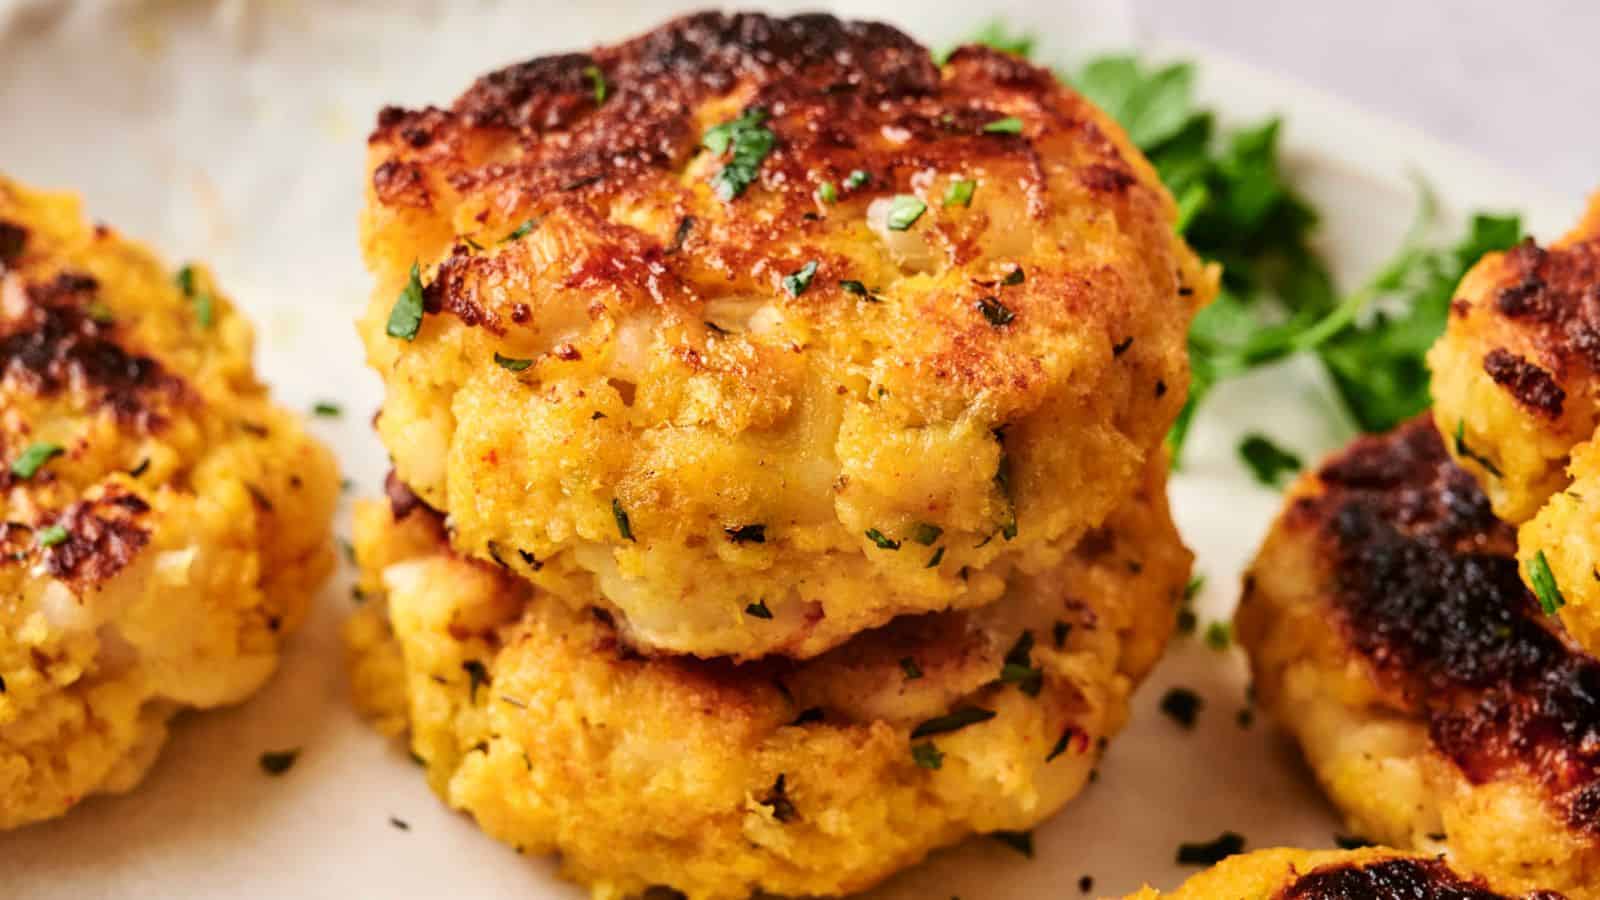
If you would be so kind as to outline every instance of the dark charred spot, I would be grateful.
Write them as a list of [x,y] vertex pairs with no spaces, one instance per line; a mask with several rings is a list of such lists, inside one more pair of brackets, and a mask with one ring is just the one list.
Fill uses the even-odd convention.
[[154,429],[162,423],[154,402],[158,398],[174,403],[186,394],[183,382],[150,357],[132,353],[116,341],[116,324],[100,321],[89,311],[100,285],[90,276],[62,272],[50,280],[29,284],[26,289],[27,307],[0,323],[0,377],[36,394],[53,395],[67,390],[84,391],[91,406],[109,410],[123,423],[144,431]]
[[[1405,898],[1409,900],[1513,900],[1491,890],[1482,881],[1462,879],[1438,859],[1401,858],[1380,860],[1364,864],[1348,863],[1325,866],[1300,877],[1278,894],[1282,900],[1370,900],[1374,898]],[[1541,892],[1524,896],[1524,900],[1561,900],[1558,894]]]
[[1501,280],[1492,300],[1495,311],[1517,321],[1547,362],[1565,377],[1567,367],[1577,365],[1592,371],[1600,371],[1600,236],[1547,250],[1527,239],[1505,253]]
[[7,264],[20,257],[26,245],[28,232],[24,227],[11,222],[0,220],[0,265]]
[[431,195],[420,167],[414,164],[391,159],[378,165],[374,170],[372,177],[373,188],[380,202],[386,205],[426,209],[431,207]]
[[150,508],[140,497],[122,493],[94,501],[81,501],[70,506],[51,522],[40,525],[62,525],[68,535],[64,541],[42,551],[45,568],[53,577],[82,586],[102,583],[124,568],[149,541],[149,531],[139,520]]
[[404,520],[413,512],[420,508],[427,509],[427,505],[400,479],[395,471],[390,470],[385,477],[385,493],[389,501],[392,516],[396,520]]
[[451,313],[467,326],[482,327],[495,334],[503,334],[505,329],[500,319],[491,309],[489,304],[479,299],[478,290],[483,274],[491,272],[504,263],[470,254],[457,254],[449,257],[440,265],[434,280],[424,287],[424,309],[428,314]]
[[1114,167],[1103,164],[1095,164],[1080,172],[1079,179],[1088,189],[1097,193],[1121,193],[1136,184],[1137,180],[1127,167]]
[[1495,348],[1484,357],[1483,370],[1500,386],[1505,389],[1524,406],[1551,419],[1558,418],[1563,410],[1566,393],[1555,381],[1551,374],[1533,363],[1502,348]]
[[1513,528],[1495,520],[1477,482],[1452,463],[1432,422],[1424,416],[1387,436],[1363,438],[1320,470],[1325,492],[1303,498],[1290,509],[1287,528],[1315,528],[1329,547],[1334,583],[1331,599],[1335,621],[1353,650],[1365,659],[1377,681],[1427,727],[1434,747],[1475,784],[1507,777],[1533,778],[1573,828],[1600,837],[1600,818],[1591,813],[1600,777],[1600,663],[1573,651],[1548,629],[1537,603],[1519,577]]

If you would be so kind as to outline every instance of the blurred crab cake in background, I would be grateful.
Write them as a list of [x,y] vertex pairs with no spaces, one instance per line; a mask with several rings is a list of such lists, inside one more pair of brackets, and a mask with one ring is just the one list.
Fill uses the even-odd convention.
[[1162,653],[1187,581],[1191,560],[1167,514],[1163,466],[1150,466],[1136,495],[1052,569],[1012,580],[1004,596],[988,607],[900,618],[807,661],[775,657],[753,662],[638,655],[621,643],[610,615],[557,600],[499,567],[452,552],[440,516],[417,502],[368,504],[358,510],[355,536],[365,604],[346,627],[357,700],[386,733],[406,733],[434,788],[451,807],[470,812],[490,835],[529,852],[559,852],[565,872],[601,898],[639,896],[652,886],[669,886],[692,899],[745,897],[756,891],[803,897],[857,892],[968,834],[1029,829],[1081,791],[1107,740],[1126,720],[1129,694]]
[[1279,900],[1560,900],[1562,895],[1494,882],[1457,869],[1440,858],[1375,848],[1347,851],[1313,851],[1290,849],[1273,849],[1235,856],[1192,878],[1176,890],[1162,893],[1148,887],[1125,900],[1238,900],[1242,898],[1275,898]]
[[1454,464],[1438,431],[1423,417],[1386,436],[1361,438],[1298,484],[1248,574],[1235,630],[1251,658],[1256,693],[1262,706],[1297,739],[1314,773],[1356,834],[1385,844],[1447,854],[1453,862],[1517,891],[1556,890],[1575,898],[1600,898],[1600,662],[1569,645],[1518,575],[1514,528],[1499,521],[1472,476]]
[[1052,568],[1135,487],[1186,397],[1186,327],[1216,281],[1174,233],[1175,204],[1115,123],[1044,69],[986,47],[959,48],[943,66],[896,29],[829,18],[706,14],[679,19],[626,44],[516,64],[482,78],[447,109],[385,110],[371,139],[363,248],[377,285],[360,330],[387,392],[378,426],[401,480],[449,518],[456,548],[612,615],[620,638],[640,650],[712,656],[816,655],[899,614],[981,606],[999,599],[1014,581]]
[[306,436],[294,416],[273,405],[251,368],[252,330],[200,269],[173,271],[108,227],[88,224],[73,196],[39,193],[0,176],[0,483],[0,828],[11,828],[62,814],[90,794],[130,790],[154,761],[175,711],[238,702],[259,688],[275,668],[282,639],[302,620],[310,595],[335,564],[330,525],[339,482],[331,454]]

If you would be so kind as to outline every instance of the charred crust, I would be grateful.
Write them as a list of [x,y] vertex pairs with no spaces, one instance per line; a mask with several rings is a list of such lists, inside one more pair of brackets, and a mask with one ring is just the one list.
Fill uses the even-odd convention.
[[1519,328],[1528,331],[1545,365],[1563,374],[1574,365],[1589,371],[1600,371],[1600,235],[1565,245],[1546,249],[1527,239],[1505,253],[1492,298],[1492,307],[1500,316],[1517,321]]
[[[380,164],[374,169],[372,177],[373,188],[380,202],[386,205],[427,209],[431,207],[431,195],[421,168],[416,164],[390,159]],[[411,128],[406,134],[415,135],[419,131]],[[414,139],[408,139],[407,144],[416,146]]]
[[1482,368],[1497,384],[1509,392],[1521,405],[1551,419],[1560,418],[1567,394],[1555,381],[1551,374],[1533,363],[1502,348],[1495,348],[1485,355]]
[[26,246],[28,235],[28,230],[22,226],[8,221],[0,220],[0,266],[7,264],[20,257]]
[[99,288],[95,278],[65,271],[48,280],[28,284],[23,292],[27,302],[24,308],[0,320],[0,380],[37,395],[55,395],[67,390],[88,392],[89,406],[110,411],[121,423],[140,431],[152,431],[162,424],[157,401],[176,403],[187,395],[183,380],[165,370],[155,359],[131,352],[117,341],[116,324],[101,321],[89,311]]
[[1436,430],[1425,416],[1386,436],[1363,438],[1320,470],[1321,491],[1299,499],[1287,514],[1286,527],[1313,530],[1333,578],[1328,602],[1346,644],[1367,663],[1375,680],[1428,730],[1433,747],[1475,784],[1512,776],[1534,780],[1573,829],[1600,839],[1600,818],[1591,814],[1600,778],[1600,663],[1573,651],[1547,628],[1536,602],[1519,577],[1513,528],[1495,520],[1478,483],[1452,463]]
[[[1399,858],[1363,863],[1342,863],[1321,867],[1301,876],[1278,893],[1280,900],[1364,900],[1381,897],[1407,898],[1411,900],[1512,900],[1504,895],[1492,891],[1480,880],[1466,880],[1449,869],[1442,861],[1434,859]],[[1560,900],[1560,895],[1541,892],[1524,896],[1524,900]]]
[[392,517],[397,521],[403,520],[419,509],[434,512],[431,508],[400,479],[395,471],[391,470],[386,474],[384,486],[386,496],[389,502]]
[[150,508],[142,498],[132,494],[115,494],[96,500],[79,502],[70,506],[51,522],[41,523],[41,527],[57,524],[66,530],[66,540],[42,551],[43,567],[53,577],[83,587],[103,583],[128,565],[149,540],[149,530],[141,521]]

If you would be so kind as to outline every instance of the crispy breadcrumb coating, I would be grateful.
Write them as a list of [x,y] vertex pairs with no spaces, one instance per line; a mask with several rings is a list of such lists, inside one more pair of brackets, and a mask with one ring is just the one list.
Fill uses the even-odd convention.
[[1216,281],[1174,233],[1175,206],[1150,166],[1110,119],[1043,69],[985,47],[962,47],[943,65],[894,28],[831,18],[704,14],[678,19],[623,45],[534,60],[485,75],[448,109],[384,110],[371,137],[363,248],[377,284],[360,330],[388,393],[377,427],[403,481],[450,518],[457,549],[501,564],[552,592],[606,608],[626,641],[640,649],[710,656],[816,655],[899,614],[980,606],[997,600],[1016,572],[1046,572],[1133,490],[1187,395],[1186,328]]
[[357,701],[387,733],[407,732],[434,789],[453,807],[469,812],[493,836],[528,852],[559,852],[566,874],[603,899],[634,895],[661,884],[696,900],[744,897],[759,890],[792,896],[857,892],[968,834],[1030,828],[1079,793],[1108,738],[1126,721],[1128,694],[1157,659],[1170,633],[1192,560],[1168,518],[1160,467],[1152,467],[1137,495],[1052,571],[1014,576],[1001,600],[981,609],[902,618],[808,661],[775,658],[742,664],[688,657],[641,657],[622,644],[608,614],[560,602],[490,564],[465,560],[450,550],[437,514],[415,503],[398,522],[391,506],[369,503],[357,511],[356,543],[366,604],[346,628]]
[[75,197],[33,191],[0,176],[0,527],[0,830],[60,815],[91,794],[132,789],[154,761],[175,711],[239,702],[260,687],[276,666],[281,640],[301,622],[311,593],[334,566],[331,520],[339,480],[331,454],[304,434],[294,416],[275,406],[252,370],[252,329],[200,268],[178,278],[142,247],[84,219]]
[[1262,706],[1298,740],[1309,764],[1354,833],[1384,844],[1447,853],[1454,862],[1518,891],[1554,888],[1574,898],[1600,898],[1600,662],[1568,645],[1519,578],[1513,529],[1495,518],[1488,499],[1469,474],[1454,465],[1432,423],[1423,417],[1386,436],[1362,438],[1298,483],[1248,575],[1235,631],[1251,658],[1256,692]]
[[1178,889],[1164,894],[1148,887],[1125,900],[1240,900],[1244,898],[1272,898],[1276,900],[1517,900],[1561,900],[1560,895],[1543,891],[1524,893],[1525,888],[1499,885],[1456,869],[1438,858],[1377,848],[1348,851],[1312,851],[1293,849],[1272,849],[1231,857],[1213,868],[1189,879]]

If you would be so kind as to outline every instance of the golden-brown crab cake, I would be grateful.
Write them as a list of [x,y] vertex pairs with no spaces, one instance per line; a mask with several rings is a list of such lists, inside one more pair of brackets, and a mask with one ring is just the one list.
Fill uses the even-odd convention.
[[[1591,654],[1600,654],[1600,444],[1590,440],[1574,449],[1568,471],[1571,481],[1565,490],[1552,496],[1533,519],[1518,529],[1518,550],[1525,581],[1541,592],[1543,605],[1558,615],[1568,634]],[[1550,574],[1543,587],[1533,582],[1533,572]]]
[[1167,514],[1160,472],[1054,570],[1014,581],[1004,598],[983,609],[902,618],[808,661],[774,657],[755,662],[638,656],[621,643],[608,615],[557,602],[519,578],[451,552],[437,515],[421,505],[368,504],[357,511],[356,544],[368,602],[346,628],[357,700],[387,733],[406,731],[434,789],[453,807],[472,813],[488,833],[523,850],[560,853],[566,874],[605,899],[637,894],[655,884],[673,888],[692,898],[740,898],[758,890],[798,896],[856,892],[968,834],[1030,828],[1080,791],[1106,740],[1125,722],[1128,694],[1156,660],[1172,628],[1191,562]]
[[334,565],[330,526],[339,480],[330,454],[304,434],[294,416],[273,405],[251,368],[252,329],[199,268],[175,273],[111,229],[86,222],[74,197],[34,192],[0,176],[0,518],[0,830],[59,815],[90,794],[127,790],[139,781],[164,741],[166,722],[178,709],[238,702],[256,690],[275,668],[281,639],[302,620],[310,594]]
[[1502,885],[1456,869],[1440,858],[1379,848],[1346,851],[1312,851],[1293,849],[1273,849],[1235,856],[1186,881],[1178,890],[1162,893],[1148,887],[1125,900],[1240,900],[1245,897],[1269,900],[1562,900],[1561,894],[1513,885]]
[[1583,222],[1548,249],[1528,240],[1506,252],[1488,254],[1470,270],[1459,286],[1446,331],[1429,354],[1436,421],[1458,463],[1480,479],[1500,518],[1517,525],[1531,518],[1548,497],[1567,486],[1566,466],[1573,447],[1592,438],[1600,421],[1600,195],[1596,195]]
[[1256,693],[1264,708],[1297,739],[1312,769],[1355,833],[1387,845],[1448,853],[1455,862],[1519,890],[1556,889],[1578,898],[1600,898],[1600,662],[1567,645],[1519,578],[1513,529],[1495,518],[1488,500],[1471,476],[1452,462],[1436,429],[1424,416],[1385,436],[1362,438],[1298,483],[1248,575],[1235,630],[1251,658]]
[[[1173,233],[1175,208],[1148,164],[1108,118],[1041,68],[980,46],[959,49],[941,69],[924,48],[887,26],[803,17],[704,14],[677,20],[623,45],[531,61],[483,77],[448,109],[385,110],[371,139],[364,249],[377,284],[360,330],[388,391],[378,427],[402,480],[450,518],[458,550],[502,563],[549,591],[603,606],[635,648],[709,656],[815,655],[899,614],[983,605],[1000,597],[1011,570],[1045,571],[1131,492],[1183,402],[1188,382],[1185,329],[1215,280]],[[759,600],[773,616],[754,620],[743,609]]]

